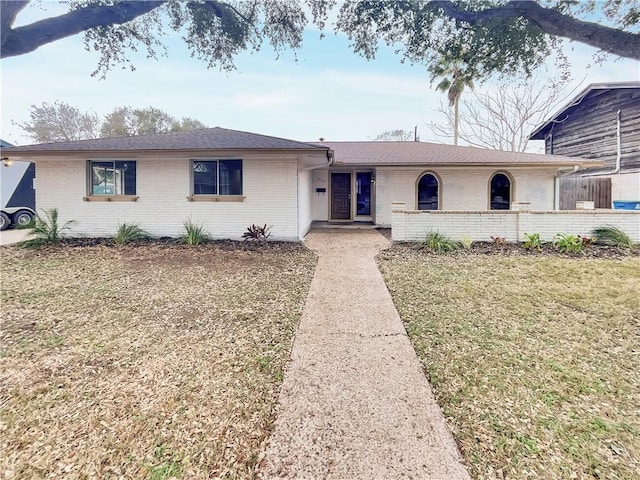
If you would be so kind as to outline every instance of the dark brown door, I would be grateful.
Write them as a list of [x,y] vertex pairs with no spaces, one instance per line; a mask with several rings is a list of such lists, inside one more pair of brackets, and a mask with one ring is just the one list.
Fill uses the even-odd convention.
[[351,219],[351,173],[331,173],[331,219]]

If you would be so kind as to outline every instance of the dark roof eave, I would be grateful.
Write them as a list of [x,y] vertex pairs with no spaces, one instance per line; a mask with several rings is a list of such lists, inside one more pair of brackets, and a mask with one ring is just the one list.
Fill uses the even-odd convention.
[[392,162],[382,162],[376,163],[368,162],[336,162],[331,166],[338,167],[369,167],[373,168],[378,167],[429,167],[434,166],[457,167],[530,167],[562,167],[579,165],[584,168],[604,165],[604,162],[579,159],[573,160],[546,162],[417,162],[406,163]]
[[168,155],[177,153],[186,154],[226,152],[250,152],[255,153],[262,152],[275,154],[280,152],[293,153],[321,153],[330,151],[330,147],[288,148],[276,148],[272,149],[260,148],[209,148],[169,149],[120,150],[22,150],[21,147],[16,147],[9,150],[2,149],[2,156],[14,157],[37,156],[43,157],[79,155],[88,156],[109,156],[118,155],[131,157],[140,155],[159,154]]

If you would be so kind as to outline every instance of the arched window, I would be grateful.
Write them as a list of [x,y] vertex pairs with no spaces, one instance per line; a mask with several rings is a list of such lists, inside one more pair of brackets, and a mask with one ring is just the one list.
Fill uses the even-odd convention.
[[490,184],[490,206],[491,210],[509,210],[511,202],[511,181],[508,176],[503,173],[495,173],[491,179]]
[[418,210],[438,210],[439,206],[439,182],[436,176],[430,173],[425,173],[420,179],[417,186],[418,192]]

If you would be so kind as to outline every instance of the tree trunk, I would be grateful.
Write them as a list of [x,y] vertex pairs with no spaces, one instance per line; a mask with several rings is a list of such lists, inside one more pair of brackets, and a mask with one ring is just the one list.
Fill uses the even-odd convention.
[[459,119],[459,101],[460,97],[459,95],[455,97],[454,106],[454,145],[458,146],[458,141]]

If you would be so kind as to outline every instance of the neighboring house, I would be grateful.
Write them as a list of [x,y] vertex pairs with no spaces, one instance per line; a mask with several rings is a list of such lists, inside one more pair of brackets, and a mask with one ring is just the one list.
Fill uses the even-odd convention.
[[640,200],[640,82],[602,83],[590,85],[530,135],[530,140],[545,140],[545,154],[581,157],[603,161],[602,167],[584,169],[568,177],[561,186],[565,197],[561,209],[574,209],[576,200],[592,200],[596,202],[596,208],[611,208],[611,202],[618,200]]
[[558,175],[580,166],[597,166],[601,162],[560,156],[509,152],[417,142],[345,142],[307,143],[219,128],[182,132],[2,148],[2,156],[37,163],[36,187],[38,206],[45,209],[58,208],[62,221],[75,220],[71,233],[78,236],[112,236],[122,222],[135,222],[155,236],[180,236],[186,219],[203,225],[214,238],[239,238],[250,224],[272,224],[273,239],[296,240],[303,238],[314,221],[339,223],[360,221],[388,227],[392,222],[392,202],[402,202],[408,210],[489,211],[514,209],[541,211],[554,210]]

